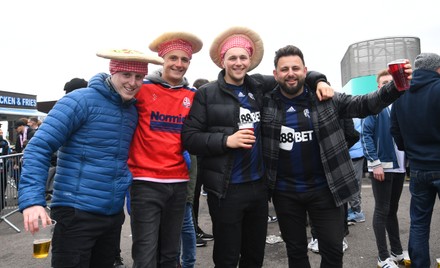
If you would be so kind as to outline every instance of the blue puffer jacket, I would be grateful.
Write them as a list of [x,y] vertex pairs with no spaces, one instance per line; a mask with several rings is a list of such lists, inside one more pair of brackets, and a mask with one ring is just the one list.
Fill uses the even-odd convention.
[[132,177],[127,164],[129,146],[137,124],[137,112],[133,101],[124,103],[119,95],[110,87],[106,80],[109,75],[102,73],[95,76],[90,80],[88,88],[76,90],[60,99],[49,113],[47,117],[26,148],[23,159],[23,167],[19,187],[19,207],[20,211],[32,205],[46,206],[45,195],[46,181],[52,153],[59,149],[56,174],[54,178],[52,207],[61,206],[73,207],[88,212],[106,215],[113,215],[119,213],[123,209],[125,194],[132,181]]

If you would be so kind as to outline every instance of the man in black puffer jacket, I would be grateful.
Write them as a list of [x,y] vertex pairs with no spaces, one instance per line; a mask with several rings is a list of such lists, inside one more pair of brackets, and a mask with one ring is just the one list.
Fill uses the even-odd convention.
[[264,92],[271,90],[277,85],[273,77],[256,74],[249,76],[247,72],[257,67],[263,57],[263,44],[258,35],[252,30],[241,27],[234,27],[219,35],[211,46],[210,55],[215,64],[223,69],[218,76],[218,80],[202,86],[196,93],[189,115],[185,121],[182,131],[182,144],[192,154],[200,156],[200,177],[205,189],[208,193],[208,205],[213,224],[214,245],[213,258],[216,267],[257,267],[263,266],[268,214],[268,198],[267,189],[263,179],[264,170],[260,132],[260,112]]

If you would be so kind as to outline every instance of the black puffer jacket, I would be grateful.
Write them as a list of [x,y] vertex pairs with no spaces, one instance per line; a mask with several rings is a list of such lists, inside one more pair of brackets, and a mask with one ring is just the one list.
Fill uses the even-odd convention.
[[[207,84],[201,87],[196,94],[189,114],[184,123],[181,135],[183,146],[192,154],[200,156],[199,171],[198,177],[202,178],[202,182],[206,191],[211,192],[221,198],[224,197],[228,186],[234,159],[232,149],[227,148],[226,143],[227,137],[238,131],[239,113],[240,103],[234,92],[227,88],[224,78],[225,73],[223,69],[218,76],[218,80]],[[265,76],[258,74],[245,76],[244,84],[249,91],[254,95],[257,104],[261,109],[261,103],[264,92],[272,89],[276,86],[276,82],[272,76]]]
[[[228,89],[224,78],[225,72],[223,69],[218,76],[218,80],[209,83],[201,87],[196,94],[189,115],[185,120],[181,134],[183,147],[192,154],[200,156],[198,179],[200,177],[204,186],[204,190],[213,193],[220,198],[224,198],[229,184],[233,162],[233,149],[227,148],[226,143],[227,137],[238,131],[239,114],[240,102],[231,89]],[[272,90],[277,84],[273,77],[259,74],[245,75],[244,83],[245,87],[253,94],[258,105],[261,110],[263,96],[265,92]],[[313,75],[308,75],[307,80],[312,80],[314,86],[319,81],[326,81],[325,76],[319,73],[313,72]]]

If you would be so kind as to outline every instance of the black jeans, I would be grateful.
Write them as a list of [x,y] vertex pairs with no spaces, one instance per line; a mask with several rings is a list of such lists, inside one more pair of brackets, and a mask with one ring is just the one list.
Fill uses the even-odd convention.
[[384,181],[379,181],[373,178],[371,178],[373,195],[375,200],[375,204],[373,216],[373,228],[375,235],[379,258],[383,261],[390,256],[387,246],[387,232],[389,238],[391,251],[396,254],[402,254],[402,248],[399,230],[399,224],[397,214],[404,181],[405,173],[401,173],[385,172],[385,177]]
[[187,194],[187,182],[171,183],[162,183],[134,180],[130,190],[131,198],[131,210],[132,246],[133,268],[157,267],[166,268],[175,268],[177,265],[177,260],[179,252],[181,234],[184,216]]
[[303,193],[296,193],[279,191],[275,191],[273,195],[273,202],[282,236],[286,244],[289,267],[302,268],[310,268],[307,245],[306,216],[308,214],[319,242],[319,250],[322,258],[320,267],[325,268],[335,268],[342,267],[343,261],[343,257],[342,244],[344,236],[344,220],[345,214],[343,206],[337,207],[336,206],[329,188],[319,191]]
[[90,267],[107,268],[113,267],[114,260],[116,252],[116,241],[120,236],[121,229],[125,219],[124,210],[117,214],[108,216],[90,213],[70,207],[53,207],[51,210],[51,218],[57,221],[52,240],[52,267],[86,268]]
[[213,254],[213,258],[216,268],[236,268],[239,263],[239,268],[251,268],[262,267],[264,258],[265,243],[267,231],[268,203],[268,196],[266,188],[261,179],[260,181],[240,184],[230,184],[225,199],[220,199],[208,191],[208,202],[209,210],[213,224],[214,245]]

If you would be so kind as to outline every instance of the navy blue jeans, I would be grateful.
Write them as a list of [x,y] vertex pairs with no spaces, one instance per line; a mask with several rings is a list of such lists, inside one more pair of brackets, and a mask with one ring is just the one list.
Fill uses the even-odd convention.
[[308,257],[306,225],[306,218],[307,212],[313,225],[319,244],[319,250],[322,257],[321,268],[342,268],[343,262],[343,255],[342,244],[344,236],[344,221],[345,215],[344,206],[336,206],[329,188],[314,192],[298,193],[275,191],[273,195],[273,202],[282,236],[286,244],[289,267],[300,268],[311,268]]
[[[181,246],[180,255],[178,261],[181,265],[182,268],[193,268],[195,264],[196,260],[196,234],[193,219],[192,203],[186,203],[184,218],[181,235]],[[181,263],[180,261],[181,258]]]
[[436,196],[440,198],[440,171],[427,171],[413,170],[411,167],[410,176],[410,190],[411,196],[410,211],[411,225],[410,223],[409,246],[408,245],[411,262],[411,267],[414,268],[431,267],[429,243],[430,231],[430,227],[434,204],[435,204]]
[[220,199],[212,193],[208,192],[208,204],[213,226],[214,243],[213,258],[216,268],[236,268],[237,264],[241,268],[255,268],[262,267],[264,258],[265,243],[267,231],[268,203],[268,196],[266,188],[261,179],[260,181],[240,184],[230,184],[225,199]]

